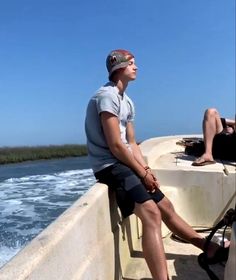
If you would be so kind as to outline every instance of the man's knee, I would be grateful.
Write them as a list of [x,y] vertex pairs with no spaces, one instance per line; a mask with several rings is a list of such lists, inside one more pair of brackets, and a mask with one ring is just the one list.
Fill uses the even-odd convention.
[[143,224],[156,227],[161,225],[161,214],[156,204],[153,200],[149,200],[141,204],[137,204],[135,208],[135,213],[141,220],[142,224]]
[[175,212],[174,206],[173,205],[171,201],[165,197],[162,201],[158,203],[158,207],[160,208],[161,214],[163,219],[170,219],[173,215]]
[[209,108],[205,111],[204,118],[206,119],[210,117],[215,117],[219,116],[219,115],[218,111],[214,108]]

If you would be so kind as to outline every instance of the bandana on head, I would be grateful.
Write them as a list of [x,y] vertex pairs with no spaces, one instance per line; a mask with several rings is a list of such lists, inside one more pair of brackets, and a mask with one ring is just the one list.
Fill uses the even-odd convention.
[[118,49],[120,50],[115,50],[111,51],[109,55],[107,56],[106,63],[107,69],[109,73],[109,78],[110,78],[113,72],[118,69],[127,67],[129,63],[129,60],[135,56],[128,51]]

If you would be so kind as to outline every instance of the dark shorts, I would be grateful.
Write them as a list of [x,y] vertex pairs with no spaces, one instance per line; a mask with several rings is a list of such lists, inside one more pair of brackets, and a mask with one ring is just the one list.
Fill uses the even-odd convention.
[[231,134],[227,134],[223,132],[218,134],[214,137],[213,144],[213,156],[215,159],[219,159],[226,160],[236,161],[236,134],[235,132]]
[[115,191],[117,203],[119,207],[124,218],[132,214],[134,209],[135,203],[143,203],[148,200],[152,199],[157,203],[161,201],[164,197],[164,194],[158,189],[153,193],[149,193],[146,189],[139,177],[128,167],[122,163],[118,162],[94,174],[96,178],[97,178],[99,182],[107,184],[111,188]]

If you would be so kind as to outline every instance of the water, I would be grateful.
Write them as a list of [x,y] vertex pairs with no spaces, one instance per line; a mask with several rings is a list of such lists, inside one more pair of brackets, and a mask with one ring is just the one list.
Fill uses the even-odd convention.
[[77,157],[57,160],[41,161],[13,164],[0,166],[0,260],[0,267],[4,265],[9,260],[62,213],[75,201],[82,195],[96,182],[86,157]]

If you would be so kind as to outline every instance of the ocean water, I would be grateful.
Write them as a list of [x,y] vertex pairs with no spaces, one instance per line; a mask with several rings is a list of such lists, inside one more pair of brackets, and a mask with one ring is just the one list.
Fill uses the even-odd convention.
[[0,268],[7,262],[36,236],[69,207],[95,183],[95,179],[86,157],[72,158],[57,160],[31,162],[0,166]]

